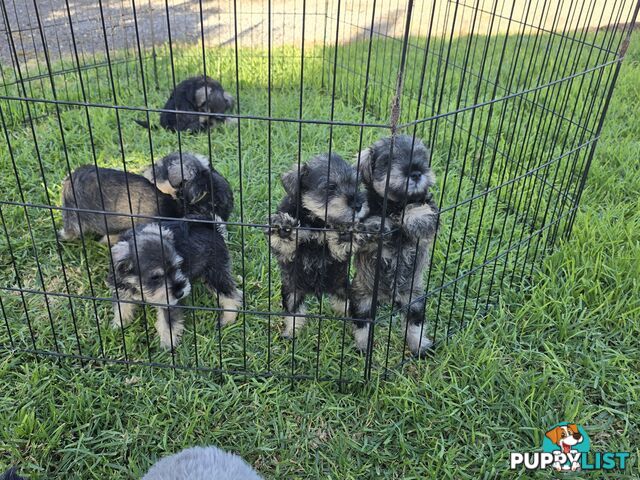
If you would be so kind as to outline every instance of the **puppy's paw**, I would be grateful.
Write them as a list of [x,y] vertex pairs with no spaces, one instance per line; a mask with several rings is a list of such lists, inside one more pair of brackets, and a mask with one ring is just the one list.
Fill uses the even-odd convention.
[[76,240],[80,238],[80,233],[78,232],[66,230],[65,228],[61,228],[57,233],[58,239],[60,241],[71,241]]
[[284,317],[285,321],[285,327],[280,336],[285,339],[289,339],[298,338],[303,327],[305,323],[305,318],[297,316],[288,315]]
[[370,235],[375,235],[380,234],[385,235],[392,231],[393,227],[392,220],[387,217],[384,222],[384,225],[382,225],[382,217],[378,216],[372,216],[364,221],[362,229]]
[[365,223],[359,222],[353,226],[352,234],[352,238],[355,245],[359,247],[371,241],[375,236],[369,231],[367,226]]
[[427,356],[432,349],[434,342],[425,335],[425,326],[412,324],[407,327],[407,337],[406,339],[407,345],[413,355],[419,358],[423,358]]
[[172,343],[171,338],[167,337],[168,338],[161,337],[160,340],[160,345],[162,349],[168,352],[174,351],[177,346],[178,340],[174,338]]
[[180,342],[181,335],[182,331],[174,331],[170,333],[167,329],[166,331],[160,333],[160,345],[162,349],[168,351],[172,351],[176,349]]
[[110,235],[104,235],[99,241],[99,243],[106,245],[110,245],[112,246],[119,242],[120,236],[121,235],[116,234],[112,234]]
[[417,203],[413,204],[409,204],[405,209],[405,219],[408,217],[417,217],[435,215],[438,213],[438,209],[435,206],[428,203],[420,204]]
[[236,311],[223,311],[219,317],[218,319],[218,323],[221,328],[233,323],[237,320],[238,312]]
[[363,327],[354,327],[353,331],[354,337],[355,349],[361,354],[367,354],[369,335],[369,324]]
[[295,230],[299,225],[299,221],[288,214],[283,212],[278,212],[270,216],[270,227],[268,233],[277,235],[284,240],[290,240],[295,237],[294,234]]

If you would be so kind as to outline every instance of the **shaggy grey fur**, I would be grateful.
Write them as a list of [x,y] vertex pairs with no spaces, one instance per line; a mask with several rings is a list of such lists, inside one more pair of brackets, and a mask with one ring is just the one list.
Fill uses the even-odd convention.
[[239,456],[214,447],[193,447],[157,461],[141,480],[261,480],[262,478]]
[[164,157],[144,171],[142,175],[157,186],[159,190],[179,200],[180,205],[186,204],[189,214],[211,217],[218,215],[222,220],[227,221],[233,209],[234,201],[232,190],[226,179],[210,165],[208,158],[202,155],[186,152],[174,152]]
[[300,167],[296,165],[281,177],[287,194],[278,208],[278,212],[270,217],[269,241],[271,248],[280,266],[282,282],[282,299],[286,325],[282,335],[287,338],[292,337],[305,323],[304,299],[309,294],[319,296],[328,294],[334,309],[339,316],[347,316],[347,302],[349,253],[356,248],[349,230],[353,229],[353,225],[367,214],[368,208],[364,192],[358,192],[356,170],[336,154],[316,156]]
[[[430,152],[420,140],[402,134],[393,140],[393,155],[391,155],[392,137],[381,139],[359,154],[360,169],[367,191],[371,215],[363,222],[369,231],[380,231],[382,215],[386,215],[383,235],[382,260],[378,262],[378,250],[380,235],[371,236],[356,253],[356,272],[350,293],[351,315],[355,318],[371,319],[376,268],[380,268],[378,291],[378,301],[394,301],[394,307],[401,310],[407,323],[406,328],[407,345],[413,354],[422,355],[433,343],[426,336],[424,326],[423,272],[429,261],[430,248],[438,227],[439,211],[428,190],[435,184],[435,177],[430,168]],[[357,321],[354,333],[357,347],[364,352],[368,349],[369,323]],[[385,193],[388,199],[385,212],[382,207]],[[391,173],[387,187],[387,171]]]
[[[181,216],[182,210],[176,201],[170,196],[159,191],[143,176],[107,168],[97,168],[91,164],[77,168],[63,183],[62,194],[62,207],[149,216],[176,217]],[[81,235],[96,234],[103,236],[113,236],[112,240],[116,241],[118,234],[132,227],[132,218],[126,215],[110,215],[62,210],[63,226],[59,233],[60,240],[75,240]],[[153,218],[133,218],[134,225],[154,222]]]

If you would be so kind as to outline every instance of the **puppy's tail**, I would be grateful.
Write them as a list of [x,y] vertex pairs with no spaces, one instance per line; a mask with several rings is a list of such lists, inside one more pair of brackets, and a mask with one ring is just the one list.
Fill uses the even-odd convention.
[[134,119],[135,122],[139,125],[147,129],[155,129],[156,127],[149,124],[148,122],[140,120]]

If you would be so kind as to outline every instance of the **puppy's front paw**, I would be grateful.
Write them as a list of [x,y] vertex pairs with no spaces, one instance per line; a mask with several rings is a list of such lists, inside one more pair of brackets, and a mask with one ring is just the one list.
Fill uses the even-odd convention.
[[298,316],[288,315],[284,317],[285,321],[285,327],[280,336],[285,339],[289,339],[298,338],[301,330],[305,323],[305,318]]
[[361,354],[365,354],[367,353],[369,334],[369,326],[368,324],[363,327],[354,326],[353,332],[354,336],[355,347],[357,351]]
[[110,327],[114,330],[117,330],[124,326],[120,316],[116,313],[110,323]]
[[271,234],[278,235],[281,239],[285,239],[289,240],[293,238],[295,230],[299,225],[299,221],[288,214],[283,212],[279,212],[270,216],[270,226],[269,233]]
[[221,328],[233,323],[237,320],[238,312],[236,311],[224,311],[222,313],[218,319],[218,323]]
[[368,229],[367,225],[363,223],[356,223],[353,227],[352,237],[355,245],[359,247],[372,240],[374,236]]
[[428,203],[418,204],[409,204],[405,209],[405,218],[412,217],[419,217],[423,216],[436,215],[438,211],[437,207]]
[[417,325],[413,324],[408,326],[407,333],[407,345],[413,355],[419,358],[424,358],[433,347],[434,343],[431,339],[426,336],[424,325]]
[[372,239],[376,237],[376,236],[389,234],[393,228],[393,224],[391,218],[386,218],[382,226],[382,218],[379,216],[373,216],[363,221],[360,229],[364,232],[370,237],[367,238]]

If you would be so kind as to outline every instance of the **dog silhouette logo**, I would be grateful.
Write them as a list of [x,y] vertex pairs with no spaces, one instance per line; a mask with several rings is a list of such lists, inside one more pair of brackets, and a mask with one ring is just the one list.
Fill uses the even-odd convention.
[[557,455],[552,467],[559,471],[565,470],[576,471],[581,469],[580,458],[585,455],[590,451],[590,440],[585,430],[580,425],[563,422],[558,424],[546,432],[542,447],[543,452],[551,453],[560,452],[565,456]]

